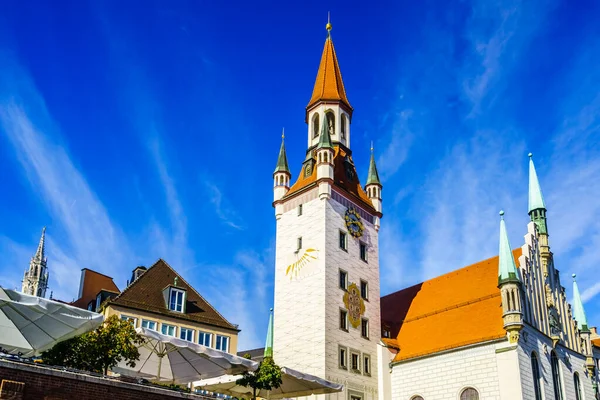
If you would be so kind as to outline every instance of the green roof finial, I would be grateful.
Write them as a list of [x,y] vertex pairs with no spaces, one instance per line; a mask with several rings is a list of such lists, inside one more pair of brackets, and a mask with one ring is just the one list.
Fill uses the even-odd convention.
[[366,180],[366,185],[375,184],[377,184],[381,186],[381,182],[379,178],[374,156],[374,153],[373,142],[371,142],[371,155],[367,181]]
[[572,274],[573,280],[573,316],[577,323],[578,329],[583,332],[589,332],[589,330],[586,317],[578,287],[576,280],[576,274]]
[[289,174],[290,173],[288,165],[287,159],[284,142],[284,129],[283,127],[282,134],[282,140],[279,154],[276,168],[274,172],[274,173],[281,172],[285,172]]
[[500,286],[505,283],[512,282],[520,282],[517,272],[517,270],[507,234],[504,218],[504,210],[499,212],[501,218],[500,225],[499,259],[498,285]]
[[318,144],[317,149],[326,148],[333,148],[329,131],[327,112],[324,112],[324,114],[321,133]]
[[273,330],[274,332],[273,323],[273,308],[271,308],[270,311],[270,315],[268,328],[266,340],[264,353],[264,357],[273,357]]
[[533,210],[542,209],[546,209],[546,208],[542,193],[538,178],[536,172],[532,158],[532,153],[529,153],[528,155],[530,159],[529,166],[529,184],[528,211],[530,214]]

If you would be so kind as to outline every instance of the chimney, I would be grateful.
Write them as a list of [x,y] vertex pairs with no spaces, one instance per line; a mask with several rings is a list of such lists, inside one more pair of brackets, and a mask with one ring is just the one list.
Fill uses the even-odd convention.
[[138,266],[132,271],[132,275],[129,285],[131,284],[141,276],[147,269],[145,266]]

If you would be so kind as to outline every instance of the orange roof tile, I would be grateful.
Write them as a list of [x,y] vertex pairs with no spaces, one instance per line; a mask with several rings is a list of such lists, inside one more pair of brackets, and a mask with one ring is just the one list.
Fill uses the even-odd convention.
[[[400,349],[393,361],[401,361],[467,345],[501,338],[507,336],[503,326],[500,291],[497,287],[498,281],[498,257],[496,256],[383,297],[381,299],[382,324],[390,329]],[[521,254],[521,248],[513,250],[513,255],[517,261]]]
[[399,349],[399,347],[396,339],[386,338],[381,338],[382,342],[388,347],[395,349]]
[[[351,162],[352,158],[350,152],[344,149],[337,144],[334,148],[334,186],[340,188],[352,198],[356,200],[364,207],[371,212],[375,212],[372,202],[360,184],[356,169],[352,162],[352,172],[353,177],[348,176],[345,167],[345,160],[347,156]],[[300,174],[297,179],[288,192],[285,197],[288,197],[302,190],[311,186],[316,182],[316,166],[313,167],[310,175],[305,176],[306,164],[302,169]]]
[[329,100],[340,101],[352,110],[352,108],[347,98],[337,58],[332,40],[329,36],[325,42],[323,51],[312,95],[307,108],[311,107],[312,105],[321,100]]
[[600,348],[600,338],[596,338],[598,339],[593,339],[592,341],[592,345],[596,347]]

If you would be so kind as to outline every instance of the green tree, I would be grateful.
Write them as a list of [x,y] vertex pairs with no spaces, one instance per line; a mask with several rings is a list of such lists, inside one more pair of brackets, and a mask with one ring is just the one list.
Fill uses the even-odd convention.
[[135,367],[135,361],[139,360],[140,355],[137,347],[145,340],[136,333],[132,324],[113,315],[107,319],[104,324],[95,330],[59,343],[52,348],[42,354],[42,361],[47,364],[63,366],[107,374],[108,370],[124,360],[126,361],[128,366]]
[[[282,377],[281,368],[274,362],[272,357],[265,357],[255,372],[244,372],[242,377],[236,381],[237,384],[243,386],[253,388],[253,399],[256,400],[257,391],[262,390],[270,390],[279,388],[282,383]],[[248,354],[243,357],[250,358]]]

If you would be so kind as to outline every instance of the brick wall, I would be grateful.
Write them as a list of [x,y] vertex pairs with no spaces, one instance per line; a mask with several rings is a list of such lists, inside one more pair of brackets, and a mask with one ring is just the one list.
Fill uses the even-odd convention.
[[[67,400],[74,399],[97,400],[115,399],[124,400],[192,399],[203,399],[203,397],[191,394],[181,393],[165,389],[118,381],[111,379],[55,369],[37,365],[25,364],[0,359],[0,379],[1,385],[0,399],[29,400]],[[15,393],[15,388],[19,388],[18,383],[24,383],[21,387],[21,393]]]

